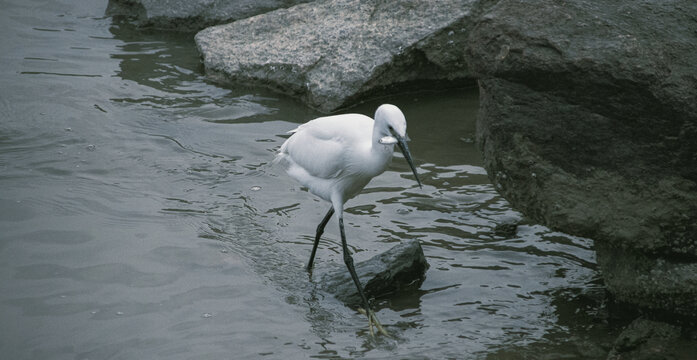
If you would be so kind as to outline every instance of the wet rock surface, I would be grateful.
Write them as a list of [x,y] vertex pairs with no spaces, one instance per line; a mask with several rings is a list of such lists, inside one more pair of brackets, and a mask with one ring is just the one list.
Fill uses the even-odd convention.
[[[410,240],[395,246],[388,250],[365,261],[355,264],[355,270],[364,288],[365,295],[370,298],[384,296],[397,291],[410,288],[418,288],[425,278],[425,273],[429,266],[426,260],[422,249],[418,240]],[[323,276],[320,281],[321,287],[326,291],[334,295],[338,299],[350,305],[361,305],[361,300],[350,274],[345,266],[340,266]]]
[[648,320],[649,319],[640,318],[635,320],[624,328],[614,343],[612,348],[607,357],[607,360],[614,360],[631,359],[635,360],[690,359],[694,359],[695,354],[697,354],[697,343],[689,339],[689,334],[684,334],[684,330],[679,327],[665,323]]
[[471,31],[467,59],[472,71],[480,80],[481,99],[478,123],[478,140],[489,176],[499,191],[517,208],[533,219],[565,232],[594,239],[600,267],[607,287],[619,301],[650,309],[666,310],[682,316],[697,317],[697,127],[697,3],[690,1],[640,1],[628,3],[605,1],[578,1],[561,5],[557,1],[546,0],[534,3],[503,0],[486,11]]
[[139,26],[186,31],[197,31],[209,26],[228,22],[253,16],[277,9],[288,7],[313,0],[110,0],[106,12],[108,16],[119,15],[133,17]]
[[475,0],[449,0],[434,2],[414,0],[386,1],[370,0],[331,0],[303,4],[223,25],[207,28],[196,35],[196,40],[207,74],[220,81],[264,86],[296,97],[320,111],[329,112],[348,105],[367,95],[384,92],[391,86],[409,84],[420,87],[426,82],[439,86],[472,83],[464,60],[467,32],[473,18]]

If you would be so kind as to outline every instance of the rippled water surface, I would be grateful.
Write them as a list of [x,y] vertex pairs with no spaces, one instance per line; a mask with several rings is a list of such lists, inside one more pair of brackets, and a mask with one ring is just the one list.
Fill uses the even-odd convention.
[[[370,339],[365,318],[320,289],[319,275],[343,265],[336,221],[331,221],[319,250],[313,279],[302,268],[309,255],[314,229],[328,207],[270,164],[287,131],[319,114],[290,99],[259,89],[217,85],[205,80],[191,34],[142,31],[103,15],[107,2],[10,0],[2,2],[0,49],[0,290],[0,351],[6,359],[129,359],[319,358],[534,358],[538,352],[565,357],[602,357],[602,348],[577,344],[602,338],[592,294],[599,289],[591,241],[561,234],[522,219],[489,183],[473,141],[478,96],[475,90],[405,95],[368,102],[350,110],[371,115],[378,103],[390,101],[402,108],[408,120],[412,151],[425,187],[419,190],[404,160],[397,156],[390,170],[370,183],[362,195],[347,203],[347,236],[357,262],[378,254],[404,239],[419,239],[431,266],[421,288],[375,300],[379,318],[396,339]],[[498,224],[522,221],[514,233],[496,231]]]

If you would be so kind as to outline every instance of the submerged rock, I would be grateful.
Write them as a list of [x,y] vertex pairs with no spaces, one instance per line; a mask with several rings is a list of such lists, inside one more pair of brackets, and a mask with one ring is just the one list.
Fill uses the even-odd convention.
[[258,15],[275,9],[288,7],[313,0],[109,0],[106,12],[107,16],[121,15],[135,18],[138,26],[147,26],[165,29],[171,29],[187,31],[196,31],[209,26],[223,23]]
[[424,81],[453,85],[471,81],[464,59],[467,31],[473,18],[474,0],[446,0],[434,2],[419,0],[382,1],[378,0],[330,0],[303,4],[223,25],[208,28],[198,33],[195,39],[208,75],[218,80],[263,86],[298,97],[312,107],[324,111],[331,111],[350,104],[365,95],[384,91],[386,87],[406,83],[423,85]]
[[[417,287],[423,282],[428,265],[422,249],[418,240],[411,240],[395,246],[387,251],[362,262],[355,264],[355,270],[364,288],[365,294],[368,298],[383,296],[405,288]],[[340,300],[351,305],[361,305],[361,300],[347,267],[343,266],[323,276],[320,283],[323,289],[333,294]]]
[[561,3],[553,0],[532,2],[501,0],[488,10],[471,31],[468,63],[480,81],[481,99],[478,123],[478,140],[490,178],[502,195],[527,216],[561,231],[594,239],[601,271],[608,288],[618,300],[647,309],[665,310],[683,316],[697,317],[697,66],[697,2],[690,0],[670,1],[647,0],[630,2],[604,1],[578,1]]
[[608,355],[606,360],[621,360],[625,359],[638,360],[687,359],[693,359],[697,351],[697,343],[683,336],[684,329],[670,324],[639,318],[630,323],[621,333],[615,341],[612,349]]

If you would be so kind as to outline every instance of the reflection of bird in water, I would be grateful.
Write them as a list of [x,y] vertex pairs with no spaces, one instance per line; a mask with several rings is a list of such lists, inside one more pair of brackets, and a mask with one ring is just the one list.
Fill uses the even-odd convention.
[[372,178],[384,172],[392,159],[395,143],[399,146],[414,174],[419,185],[421,185],[407,145],[406,120],[399,108],[393,105],[385,104],[376,109],[375,120],[361,114],[347,114],[317,118],[296,128],[280,148],[277,158],[285,167],[288,174],[310,190],[310,192],[331,203],[331,207],[317,228],[315,240],[307,268],[311,270],[319,240],[329,219],[336,211],[338,219],[341,237],[344,261],[353,279],[366,310],[361,312],[367,315],[371,334],[374,326],[383,334],[388,335],[370,307],[354,268],[353,261],[347,245],[343,220],[343,206],[346,201],[356,196],[369,182]]

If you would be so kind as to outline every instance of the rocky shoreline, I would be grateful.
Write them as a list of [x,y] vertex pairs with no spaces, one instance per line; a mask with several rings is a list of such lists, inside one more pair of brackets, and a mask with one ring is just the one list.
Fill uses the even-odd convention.
[[323,112],[330,112],[354,103],[368,94],[383,92],[388,88],[415,82],[431,82],[459,84],[466,82],[473,83],[464,61],[464,50],[472,13],[471,0],[452,0],[435,2],[413,1],[386,2],[382,1],[336,0],[313,2],[270,12],[263,15],[209,28],[198,33],[195,38],[207,73],[219,81],[264,86],[290,95]]
[[697,318],[697,69],[693,65],[697,59],[697,23],[692,14],[697,14],[697,5],[688,1],[670,3],[645,1],[631,4],[583,1],[560,7],[553,1],[536,2],[534,6],[524,2],[501,1],[483,16],[471,33],[467,59],[471,70],[480,80],[481,97],[478,139],[490,177],[499,191],[518,209],[535,220],[565,232],[593,239],[605,284],[617,300],[648,310],[668,311],[680,317]]
[[[140,25],[189,30],[219,24],[200,31],[195,37],[206,71],[215,81],[251,84],[286,93],[325,113],[352,105],[370,95],[411,88],[480,84],[480,107],[477,139],[490,177],[499,192],[527,217],[564,232],[593,239],[605,285],[616,302],[630,305],[648,317],[676,320],[688,329],[697,322],[697,65],[697,3],[691,0],[618,2],[581,0],[562,4],[549,0],[531,3],[511,0],[377,1],[337,0],[240,2],[222,1],[181,1],[111,0],[110,13],[133,16]],[[668,325],[656,335],[673,341],[681,332]],[[610,358],[622,358],[622,349],[637,349],[618,340]],[[630,333],[649,323],[643,321],[627,328]]]

